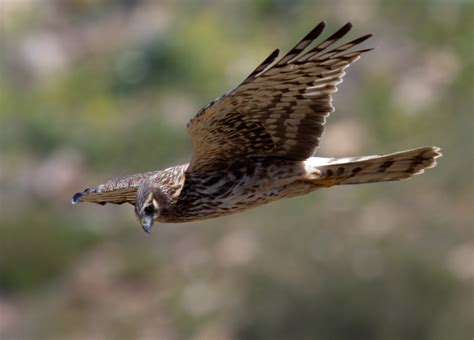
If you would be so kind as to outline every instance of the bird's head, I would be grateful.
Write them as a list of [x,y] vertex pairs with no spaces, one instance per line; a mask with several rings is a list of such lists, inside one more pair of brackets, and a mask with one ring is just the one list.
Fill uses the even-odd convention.
[[135,212],[145,232],[150,233],[154,221],[158,219],[160,212],[160,203],[161,199],[160,190],[154,187],[147,182],[141,184],[137,192],[137,198],[135,206]]

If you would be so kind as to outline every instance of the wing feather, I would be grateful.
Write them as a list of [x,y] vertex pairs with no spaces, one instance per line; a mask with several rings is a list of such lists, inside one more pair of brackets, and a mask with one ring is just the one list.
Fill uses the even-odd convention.
[[283,57],[281,59],[275,66],[280,66],[285,65],[295,58],[320,35],[323,31],[325,27],[325,23],[321,22],[311,31],[293,48]]
[[329,37],[305,52],[312,42],[320,36],[326,25],[322,21],[279,60],[271,66],[278,55],[278,49],[271,54],[235,89],[215,100],[199,111],[187,125],[193,141],[193,157],[189,168],[195,171],[205,171],[233,158],[259,156],[279,157],[294,160],[303,160],[312,155],[318,145],[326,118],[333,110],[331,94],[337,90],[337,86],[345,74],[344,70],[362,54],[371,49],[350,50],[372,36],[365,35],[331,49],[329,49],[348,33],[352,27],[349,22]]
[[256,78],[258,74],[264,71],[269,65],[273,63],[274,60],[278,57],[279,53],[280,50],[277,48],[248,76],[244,81],[243,83],[248,82]]
[[103,205],[107,203],[118,204],[129,203],[135,206],[136,200],[136,196],[138,188],[142,181],[158,173],[159,171],[150,172],[121,177],[110,180],[94,188],[87,188],[81,192],[76,193],[71,200],[72,204],[76,204],[80,202],[90,202]]

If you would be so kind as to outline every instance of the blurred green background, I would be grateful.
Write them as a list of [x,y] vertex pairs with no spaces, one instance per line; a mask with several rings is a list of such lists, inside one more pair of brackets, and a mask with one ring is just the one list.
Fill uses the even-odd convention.
[[[395,1],[381,0],[315,1],[258,0],[228,1],[49,0],[0,0],[0,53],[0,339],[193,339],[198,340],[323,339],[406,340],[471,339],[474,334],[473,136],[474,8],[473,1]],[[72,193],[118,176],[166,167],[189,159],[192,146],[184,128],[188,119],[203,105],[236,85],[277,46],[285,51],[322,19],[329,23],[325,36],[349,20],[355,25],[350,39],[370,32],[376,35],[365,45],[377,48],[351,67],[335,98],[336,111],[330,119],[318,155],[344,156],[391,152],[426,145],[440,145],[444,154],[437,167],[409,182],[332,188],[224,218],[180,225],[157,225],[152,236],[143,233],[130,206],[69,205]]]

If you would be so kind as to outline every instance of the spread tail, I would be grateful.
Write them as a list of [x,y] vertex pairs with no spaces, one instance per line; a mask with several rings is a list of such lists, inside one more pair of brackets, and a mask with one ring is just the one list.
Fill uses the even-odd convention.
[[369,183],[387,181],[394,181],[408,179],[415,175],[423,173],[426,168],[430,168],[436,166],[436,159],[442,155],[439,147],[430,146],[384,155],[379,155],[359,157],[337,158],[317,158],[317,169],[322,172],[322,176],[315,182],[321,182],[322,186]]

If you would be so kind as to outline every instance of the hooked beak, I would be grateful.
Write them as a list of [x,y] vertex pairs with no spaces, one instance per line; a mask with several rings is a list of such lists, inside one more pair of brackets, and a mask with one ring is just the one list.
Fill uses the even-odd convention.
[[153,217],[149,216],[144,216],[141,221],[142,223],[142,227],[145,232],[149,234],[151,233],[152,226],[154,221],[153,222]]

